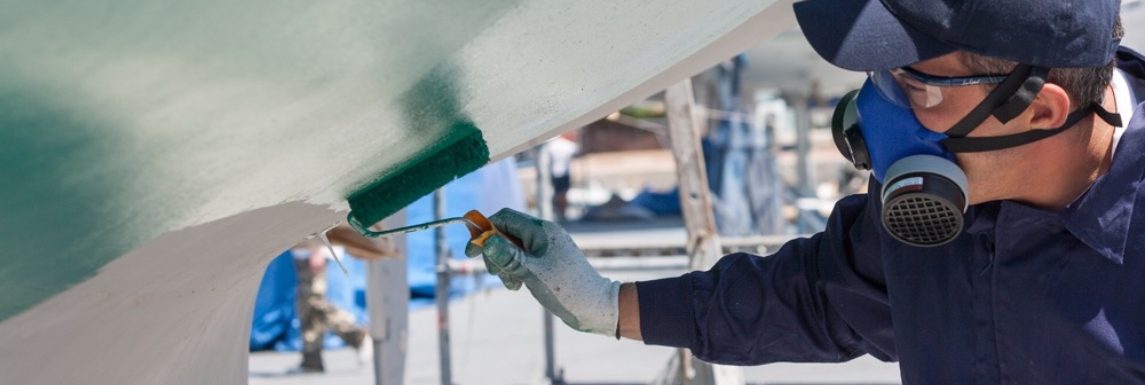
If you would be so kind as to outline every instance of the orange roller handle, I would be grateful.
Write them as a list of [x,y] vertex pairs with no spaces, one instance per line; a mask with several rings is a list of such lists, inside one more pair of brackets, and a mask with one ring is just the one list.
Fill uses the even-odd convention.
[[471,240],[470,242],[482,248],[491,235],[499,235],[505,238],[523,250],[525,249],[521,240],[513,236],[504,233],[495,228],[491,222],[482,214],[476,210],[470,210],[463,216],[474,224],[480,229],[475,229],[467,225],[471,235]]

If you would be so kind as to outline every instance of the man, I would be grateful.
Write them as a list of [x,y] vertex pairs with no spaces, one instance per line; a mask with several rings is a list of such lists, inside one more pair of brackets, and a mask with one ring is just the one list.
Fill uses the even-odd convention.
[[[322,353],[327,329],[340,337],[345,343],[357,351],[359,364],[363,364],[373,356],[373,341],[365,328],[356,324],[354,315],[327,300],[326,295],[328,286],[326,275],[329,259],[349,255],[366,261],[392,257],[396,255],[388,243],[380,245],[364,237],[344,223],[326,232],[332,246],[328,246],[317,238],[311,238],[298,244],[288,251],[292,256],[297,279],[295,303],[301,330],[303,344],[301,352],[302,360],[298,366],[288,369],[292,373],[322,373],[325,369]],[[331,255],[335,251],[339,256]]]
[[568,131],[549,142],[545,144],[545,149],[550,158],[551,180],[553,188],[553,212],[558,222],[565,221],[568,203],[567,194],[571,186],[570,170],[572,161],[579,148],[577,131]]
[[[710,271],[653,281],[621,284],[598,276],[559,226],[503,211],[490,218],[496,227],[523,240],[527,253],[496,237],[482,249],[487,264],[511,286],[523,283],[541,303],[577,330],[644,340],[648,344],[688,347],[704,361],[745,366],[779,361],[840,362],[865,354],[899,363],[904,384],[968,383],[1061,384],[1145,383],[1145,247],[1145,182],[1145,126],[1135,101],[1145,96],[1145,58],[1118,45],[1121,35],[1117,0],[945,0],[809,0],[794,5],[802,29],[819,54],[839,67],[871,72],[871,79],[854,101],[858,122],[837,130],[846,156],[875,170],[869,194],[846,197],[838,203],[823,234],[790,242],[773,256],[727,255]],[[908,195],[934,205],[924,209],[956,210],[943,227],[919,218],[923,209],[884,210]],[[927,159],[906,171],[906,159]],[[919,228],[936,238],[916,237]]]

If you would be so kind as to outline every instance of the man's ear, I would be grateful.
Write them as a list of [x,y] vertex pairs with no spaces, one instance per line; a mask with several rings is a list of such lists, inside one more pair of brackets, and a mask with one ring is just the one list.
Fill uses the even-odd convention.
[[1036,96],[1029,109],[1032,113],[1030,127],[1037,129],[1053,129],[1058,128],[1066,122],[1070,111],[1071,103],[1069,95],[1061,86],[1051,83],[1045,83],[1041,90]]

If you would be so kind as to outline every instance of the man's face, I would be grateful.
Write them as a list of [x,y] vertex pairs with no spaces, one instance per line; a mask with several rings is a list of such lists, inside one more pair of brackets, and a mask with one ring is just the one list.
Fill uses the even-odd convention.
[[[996,151],[973,153],[960,153],[955,155],[961,168],[966,172],[969,184],[969,199],[971,204],[995,200],[1014,198],[1013,186],[1029,175],[1026,165],[1030,163],[1030,154],[1040,148],[1045,143],[1036,142],[1029,145]],[[912,109],[919,121],[927,128],[936,132],[945,132],[962,119],[987,96],[991,88],[986,85],[941,87],[942,102],[930,107],[912,105]],[[983,74],[973,73],[962,64],[958,53],[954,53],[914,64],[909,68],[928,75],[950,77],[977,76]],[[1004,125],[994,117],[990,117],[970,133],[969,137],[989,137],[1011,134],[1029,130],[1028,120],[1016,119]],[[910,93],[909,84],[903,84],[904,92]]]

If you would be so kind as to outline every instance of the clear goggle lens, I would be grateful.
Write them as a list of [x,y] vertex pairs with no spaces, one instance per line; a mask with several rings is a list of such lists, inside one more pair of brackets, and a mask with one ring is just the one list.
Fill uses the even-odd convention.
[[945,88],[975,85],[994,84],[1000,83],[1006,79],[1006,75],[967,76],[959,77],[946,77],[929,75],[909,68],[905,67],[867,73],[880,94],[887,100],[902,107],[928,109],[940,105],[944,99]]
[[943,86],[929,84],[916,80],[899,67],[895,69],[872,72],[868,74],[879,93],[887,100],[899,106],[909,108],[932,108],[939,105],[943,100]]

